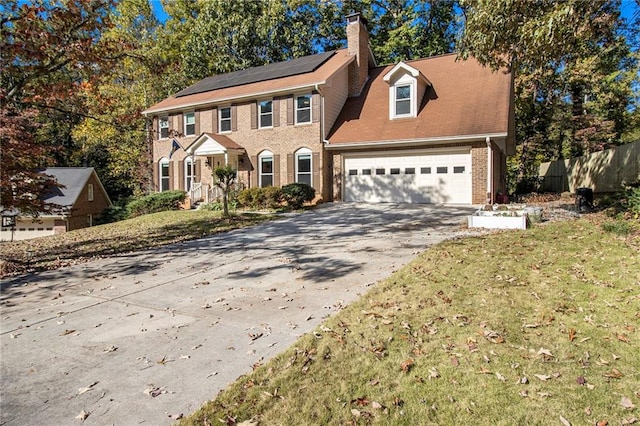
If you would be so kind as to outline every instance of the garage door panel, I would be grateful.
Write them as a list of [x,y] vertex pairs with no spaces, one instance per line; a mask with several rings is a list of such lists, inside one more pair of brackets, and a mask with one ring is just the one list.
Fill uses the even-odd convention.
[[469,204],[471,200],[471,158],[469,153],[445,153],[443,154],[430,154],[377,157],[373,156],[351,157],[345,159],[345,201],[416,203],[452,203]]

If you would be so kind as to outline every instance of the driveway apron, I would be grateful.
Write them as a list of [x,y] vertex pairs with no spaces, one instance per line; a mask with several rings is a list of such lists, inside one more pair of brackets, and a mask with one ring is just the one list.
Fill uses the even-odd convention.
[[181,415],[190,414],[232,382],[293,344],[299,336],[314,329],[325,319],[362,295],[370,286],[391,274],[429,246],[463,232],[461,225],[472,207],[379,204],[375,205],[342,203],[325,205],[308,212],[284,215],[279,219],[252,227],[175,245],[108,258],[54,271],[0,281],[1,405],[0,425],[48,424],[53,425],[78,424],[82,418],[87,425],[171,424]]

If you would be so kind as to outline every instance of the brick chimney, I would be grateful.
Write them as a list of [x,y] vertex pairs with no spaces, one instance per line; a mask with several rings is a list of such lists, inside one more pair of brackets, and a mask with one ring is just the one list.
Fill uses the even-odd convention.
[[369,62],[374,58],[370,58],[369,35],[366,27],[367,23],[366,19],[358,13],[353,13],[346,17],[347,22],[346,27],[347,42],[348,54],[356,56],[356,60],[349,65],[348,74],[349,81],[348,84],[348,94],[350,97],[359,95],[368,78]]

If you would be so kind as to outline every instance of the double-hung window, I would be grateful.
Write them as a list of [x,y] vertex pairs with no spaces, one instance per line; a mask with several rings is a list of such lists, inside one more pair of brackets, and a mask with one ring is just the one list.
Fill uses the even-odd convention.
[[302,148],[296,152],[295,158],[296,164],[295,163],[296,171],[296,183],[303,183],[312,186],[312,154],[310,150],[306,148]]
[[411,96],[412,88],[410,84],[400,85],[395,87],[395,117],[406,116],[411,116]]
[[159,118],[159,131],[158,129],[160,139],[164,139],[168,138],[169,134],[169,121],[167,116],[165,116]]
[[273,104],[271,100],[266,101],[262,101],[258,103],[259,115],[259,128],[269,128],[273,126]]
[[195,177],[195,166],[193,161],[191,157],[187,157],[184,162],[184,166],[185,174],[184,172],[185,182],[185,186],[184,186],[186,191],[190,191],[192,182]]
[[195,135],[195,115],[194,111],[189,113],[185,113],[184,116],[184,132],[185,136],[191,136]]
[[164,158],[159,161],[159,189],[161,192],[169,190],[170,177],[169,172],[169,159]]
[[311,123],[312,117],[312,97],[313,96],[309,95],[296,96],[295,109],[295,115],[296,119],[295,123],[298,124],[307,123]]
[[227,132],[231,132],[232,128],[231,107],[224,107],[219,109],[219,124],[218,128],[220,133]]
[[265,151],[259,155],[259,175],[260,187],[266,187],[274,185],[274,161],[273,154],[269,151]]

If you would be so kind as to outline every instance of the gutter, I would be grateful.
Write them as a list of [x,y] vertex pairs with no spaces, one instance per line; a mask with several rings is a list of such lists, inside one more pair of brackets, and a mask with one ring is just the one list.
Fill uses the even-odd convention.
[[416,144],[442,144],[453,143],[476,142],[484,140],[489,140],[499,138],[507,137],[507,132],[500,133],[484,134],[459,136],[450,136],[426,138],[407,139],[384,141],[366,141],[346,143],[337,143],[331,144],[327,141],[326,149],[330,150],[353,149],[361,149],[378,148],[393,147],[401,145]]

